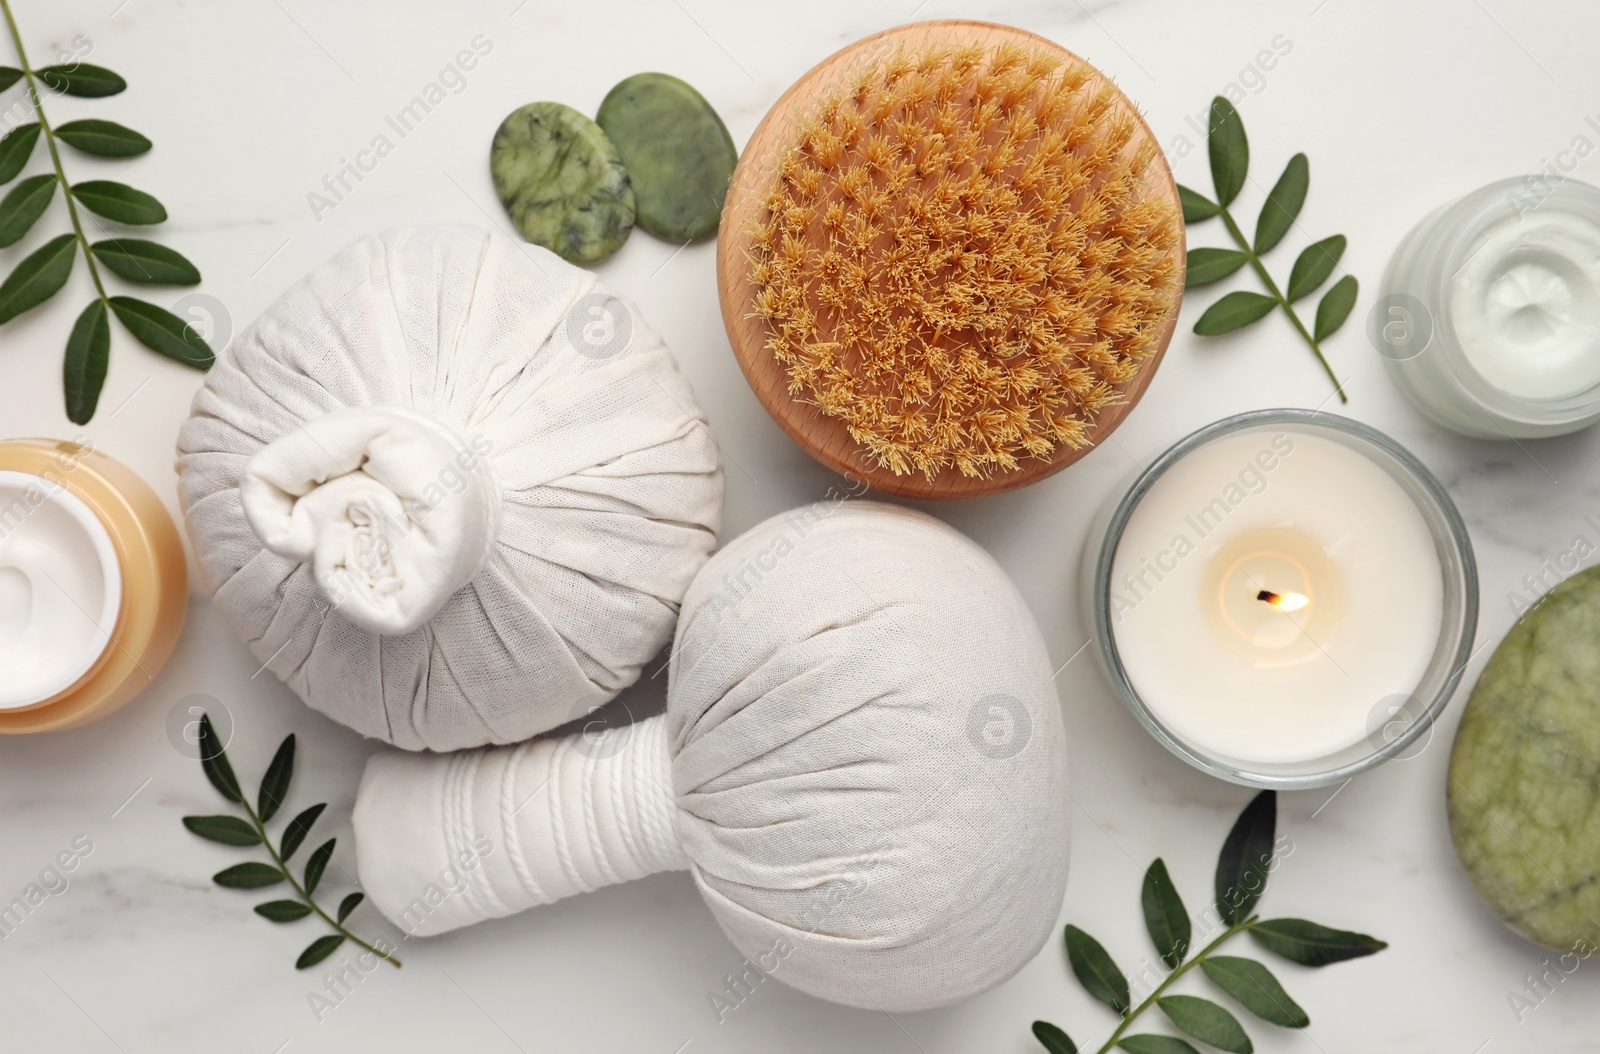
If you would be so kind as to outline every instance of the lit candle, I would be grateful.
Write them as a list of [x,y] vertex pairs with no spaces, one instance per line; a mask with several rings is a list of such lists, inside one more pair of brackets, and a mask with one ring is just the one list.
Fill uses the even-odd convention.
[[1447,669],[1471,637],[1476,602],[1470,548],[1447,496],[1403,450],[1354,422],[1302,411],[1267,411],[1222,422],[1183,441],[1151,468],[1118,506],[1104,541],[1091,547],[1096,615],[1113,678],[1148,725],[1189,760],[1216,759],[1221,775],[1253,774],[1289,778],[1316,776],[1389,745],[1395,734],[1380,731],[1398,716],[1402,731],[1430,714],[1445,680],[1452,689],[1460,671]]

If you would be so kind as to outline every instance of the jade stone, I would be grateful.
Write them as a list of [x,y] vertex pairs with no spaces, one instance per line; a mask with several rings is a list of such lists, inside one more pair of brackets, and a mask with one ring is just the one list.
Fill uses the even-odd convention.
[[608,93],[595,119],[619,151],[627,167],[636,196],[638,224],[651,233],[666,240],[685,242],[713,235],[718,227],[724,199],[739,155],[725,126],[708,102],[688,83],[666,74],[646,72],[624,79]]
[[1451,756],[1447,796],[1450,827],[1456,850],[1475,888],[1491,910],[1517,932],[1555,950],[1580,953],[1600,946],[1600,776],[1600,568],[1592,568],[1561,583],[1524,614],[1497,649],[1474,688],[1462,718]]
[[623,159],[598,124],[563,104],[537,101],[513,111],[498,127],[491,148],[491,173],[497,195],[523,237],[579,264],[593,263],[611,255],[627,240],[635,220],[635,197]]

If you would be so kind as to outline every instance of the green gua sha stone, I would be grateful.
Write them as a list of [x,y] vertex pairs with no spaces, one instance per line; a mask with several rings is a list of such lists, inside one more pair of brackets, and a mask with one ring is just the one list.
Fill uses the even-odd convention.
[[609,92],[595,117],[626,163],[636,196],[638,224],[652,234],[671,241],[684,242],[714,235],[738,154],[726,127],[707,101],[688,83],[666,74],[646,72],[624,79]]
[[550,249],[572,263],[585,264],[602,260],[620,248],[631,232],[635,216],[635,197],[621,156],[599,126],[572,108],[553,102],[534,102],[511,112],[500,125],[493,139],[490,162],[495,191],[521,234],[529,241]]
[[1482,899],[1505,923],[1527,938],[1563,952],[1600,947],[1600,745],[1600,568],[1592,568],[1556,586],[1513,627],[1488,663],[1465,708],[1453,748],[1447,794],[1450,829],[1458,855]]

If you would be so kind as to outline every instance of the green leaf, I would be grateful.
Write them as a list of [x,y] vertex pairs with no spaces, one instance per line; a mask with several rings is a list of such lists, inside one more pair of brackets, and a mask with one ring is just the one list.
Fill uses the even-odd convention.
[[1285,918],[1259,921],[1248,929],[1252,937],[1265,949],[1301,965],[1321,966],[1374,954],[1388,947],[1387,943],[1364,934],[1333,929],[1303,919]]
[[326,807],[326,803],[319,803],[304,810],[293,818],[283,832],[280,847],[280,855],[286,863],[294,854],[303,842],[312,826]]
[[1064,938],[1070,965],[1077,978],[1089,993],[1119,1013],[1125,1014],[1130,1006],[1128,982],[1100,943],[1078,927],[1068,924],[1065,929]]
[[0,247],[9,246],[21,239],[44,212],[53,196],[57,181],[54,175],[43,174],[30,177],[20,182],[0,200]]
[[186,816],[181,821],[187,829],[198,836],[219,843],[236,846],[248,846],[261,843],[261,839],[255,828],[242,819],[227,815]]
[[282,743],[270,763],[259,789],[258,798],[258,811],[262,824],[266,823],[278,810],[287,794],[292,779],[296,737],[291,733]]
[[1193,1046],[1180,1038],[1156,1034],[1140,1034],[1122,1038],[1118,1045],[1132,1054],[1199,1054]]
[[76,254],[75,236],[71,234],[63,234],[53,239],[21,261],[0,286],[0,325],[21,313],[42,303],[60,290],[69,277]]
[[1358,284],[1354,275],[1346,275],[1328,289],[1319,303],[1313,331],[1314,339],[1320,342],[1338,330],[1346,320],[1354,307],[1358,296]]
[[167,219],[167,212],[158,200],[146,193],[114,181],[95,180],[74,184],[71,189],[74,198],[93,212],[112,220],[131,225],[148,225],[161,223]]
[[32,153],[40,134],[40,125],[35,122],[17,126],[0,139],[0,184],[8,182],[14,178],[21,172]]
[[1274,850],[1276,817],[1276,796],[1274,791],[1261,791],[1243,810],[1227,837],[1219,855],[1215,878],[1216,903],[1224,922],[1232,926],[1246,919],[1264,891]]
[[224,747],[218,740],[208,714],[202,714],[197,743],[203,770],[214,787],[228,800],[242,804],[244,800]]
[[1311,1022],[1304,1010],[1290,998],[1277,980],[1263,964],[1243,957],[1214,956],[1199,963],[1206,976],[1256,1016],[1270,1023],[1289,1028],[1305,1028]]
[[1180,965],[1187,955],[1191,938],[1191,923],[1187,912],[1162,860],[1158,858],[1152,863],[1144,876],[1141,901],[1147,929],[1164,963],[1172,970]]
[[95,298],[82,312],[75,323],[67,343],[63,366],[63,381],[67,416],[74,424],[87,424],[94,414],[107,372],[110,341],[109,321],[104,301]]
[[1250,258],[1248,253],[1233,249],[1203,247],[1187,251],[1185,287],[1196,287],[1216,282],[1238,271]]
[[1195,325],[1194,333],[1204,336],[1214,336],[1234,331],[1259,320],[1271,312],[1278,302],[1273,297],[1242,290],[1228,293],[1205,311]]
[[141,134],[118,123],[100,119],[83,119],[65,123],[54,130],[56,137],[84,153],[105,157],[130,157],[148,152],[152,146],[151,141]]
[[248,889],[261,888],[277,884],[286,880],[284,873],[274,866],[259,862],[246,862],[227,868],[212,877],[216,883],[227,888]]
[[1201,1041],[1233,1054],[1252,1054],[1253,1045],[1235,1016],[1223,1007],[1211,1001],[1194,996],[1174,995],[1158,999],[1157,1004],[1176,1027]]
[[1220,206],[1203,195],[1185,186],[1177,185],[1184,223],[1194,223],[1219,215]]
[[1032,1032],[1050,1054],[1078,1054],[1078,1048],[1066,1033],[1058,1027],[1048,1022],[1037,1020],[1032,1024]]
[[0,66],[0,91],[5,91],[15,84],[23,75],[23,71],[14,67],[4,66]]
[[206,370],[214,363],[215,355],[205,342],[186,321],[159,307],[131,297],[116,296],[110,298],[110,304],[119,321],[142,343],[153,350],[197,369]]
[[1233,201],[1244,185],[1247,176],[1249,156],[1247,139],[1242,121],[1233,105],[1220,95],[1213,99],[1210,111],[1208,145],[1210,166],[1219,204],[1224,208]]
[[103,97],[121,93],[126,87],[126,82],[117,74],[100,66],[84,63],[75,63],[70,65],[55,65],[35,71],[37,77],[53,90],[80,97]]
[[253,908],[256,913],[276,923],[287,923],[296,921],[309,915],[313,909],[301,901],[285,899],[263,903]]
[[91,246],[96,258],[115,273],[127,280],[144,284],[194,285],[201,280],[200,272],[187,258],[165,246],[142,239],[121,238],[101,241]]
[[1292,302],[1301,299],[1319,287],[1331,274],[1346,248],[1347,241],[1344,235],[1334,235],[1307,246],[1297,258],[1292,268],[1285,296]]
[[364,893],[357,891],[349,894],[341,901],[336,914],[336,921],[342,923],[364,899]]
[[330,934],[317,939],[302,952],[295,964],[297,969],[306,969],[319,963],[326,959],[344,942],[345,938],[342,934]]
[[1255,251],[1258,255],[1266,253],[1276,246],[1288,232],[1301,211],[1308,190],[1309,176],[1308,161],[1304,153],[1298,153],[1289,160],[1285,170],[1271,190],[1258,218],[1254,242]]
[[331,839],[318,847],[307,860],[304,873],[304,888],[308,897],[314,892],[319,883],[336,845],[336,839]]

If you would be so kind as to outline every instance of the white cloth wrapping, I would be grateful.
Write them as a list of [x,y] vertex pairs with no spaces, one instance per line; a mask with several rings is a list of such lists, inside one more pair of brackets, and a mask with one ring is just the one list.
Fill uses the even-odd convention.
[[715,545],[724,488],[719,451],[672,356],[633,309],[584,272],[542,249],[462,226],[391,231],[362,239],[292,287],[234,342],[232,358],[213,367],[178,440],[179,496],[200,569],[217,609],[268,667],[314,707],[360,732],[408,749],[446,750],[519,741],[564,723],[626,688],[671,636],[679,602]]
[[[381,911],[412,934],[437,933],[655,871],[687,866],[719,924],[750,963],[777,964],[772,976],[820,997],[861,1007],[908,1011],[953,1003],[1001,983],[1035,955],[1055,926],[1066,881],[1070,843],[1065,741],[1047,653],[1025,603],[994,561],[961,534],[922,513],[870,502],[848,501],[800,508],[759,525],[714,556],[688,591],[674,645],[666,713],[627,728],[439,758],[391,754],[372,757],[360,785],[354,817],[360,880]],[[477,862],[459,895],[429,898],[425,891],[470,854]]]

